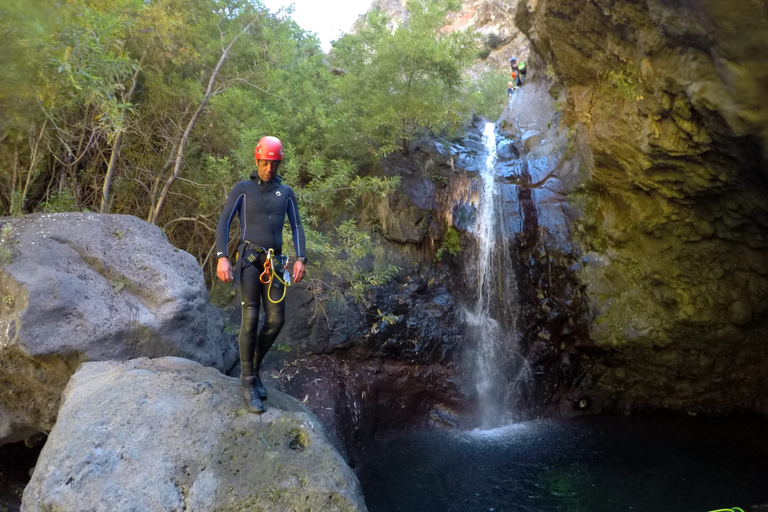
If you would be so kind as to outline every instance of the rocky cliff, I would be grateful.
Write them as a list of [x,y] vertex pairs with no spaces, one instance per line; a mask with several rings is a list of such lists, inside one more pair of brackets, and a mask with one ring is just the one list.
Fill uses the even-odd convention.
[[[768,143],[768,2],[695,2],[580,0],[532,0],[517,10],[516,23],[530,37],[539,56],[556,115],[552,115],[569,150],[558,155],[579,165],[579,182],[559,190],[566,204],[577,212],[570,218],[568,240],[575,242],[575,249],[558,262],[563,280],[576,279],[571,289],[583,294],[586,309],[570,304],[561,308],[582,319],[589,333],[548,349],[554,354],[548,370],[567,376],[569,392],[552,400],[566,410],[581,397],[596,410],[672,409],[691,412],[757,411],[768,414],[765,398],[768,326]],[[528,104],[519,100],[505,115],[511,125]]]
[[[768,412],[764,398],[768,326],[764,319],[768,305],[768,190],[766,179],[768,113],[763,99],[768,91],[768,7],[764,1],[735,6],[723,1],[670,3],[657,0],[609,1],[532,0],[527,2],[470,1],[447,22],[446,30],[476,29],[479,43],[494,33],[500,43],[476,65],[507,70],[507,58],[513,54],[530,62],[526,83],[512,99],[499,124],[501,164],[509,167],[504,190],[508,224],[513,227],[521,346],[509,348],[524,358],[528,376],[510,405],[524,415],[668,409],[685,413]],[[472,129],[459,146],[440,140],[416,143],[411,160],[384,162],[385,171],[402,176],[402,193],[380,204],[367,205],[361,220],[379,232],[382,251],[397,264],[434,277],[434,254],[447,245],[451,226],[461,233],[454,248],[465,248],[461,259],[471,258],[473,212],[478,200]],[[448,258],[439,265],[451,277],[440,282],[463,303],[472,298],[459,263]],[[407,351],[392,350],[401,342],[423,336],[417,329],[381,344],[390,351],[375,356],[408,363]],[[408,19],[402,0],[374,2],[395,19]],[[457,341],[444,344],[453,348],[471,345],[460,325]],[[455,406],[457,389],[471,399],[472,391],[458,384],[448,395]],[[447,366],[452,382],[461,382],[463,368]],[[359,346],[360,332],[345,339],[345,346]],[[397,308],[386,295],[381,298],[385,313]],[[459,349],[444,361],[459,362]]]

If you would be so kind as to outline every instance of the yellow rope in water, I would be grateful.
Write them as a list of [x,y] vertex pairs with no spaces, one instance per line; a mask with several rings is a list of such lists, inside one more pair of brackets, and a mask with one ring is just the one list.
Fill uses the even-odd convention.
[[744,512],[743,509],[742,509],[738,507],[732,507],[734,508],[726,509],[721,509],[710,511],[708,512]]

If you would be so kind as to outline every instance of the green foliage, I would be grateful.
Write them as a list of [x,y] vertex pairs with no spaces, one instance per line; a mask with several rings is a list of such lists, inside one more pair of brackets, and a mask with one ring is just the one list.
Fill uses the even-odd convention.
[[47,200],[38,207],[38,210],[47,213],[65,212],[78,211],[78,205],[77,198],[72,190],[68,189],[65,189],[59,192],[55,192],[50,195]]
[[19,190],[13,190],[10,195],[9,202],[10,200],[10,215],[14,217],[20,217],[23,215],[22,202],[22,192]]
[[616,95],[627,100],[635,101],[643,98],[641,80],[641,74],[639,69],[633,63],[627,63],[624,69],[612,70],[605,72],[602,76],[603,80],[600,87],[603,94],[609,94]]
[[492,50],[497,48],[505,41],[497,34],[492,32],[485,37],[484,44],[486,47]]
[[10,249],[6,247],[0,247],[0,265],[7,265],[13,262],[13,255]]
[[0,265],[6,265],[12,263],[13,259],[13,255],[11,250],[9,246],[12,234],[12,227],[10,223],[6,223],[0,231],[0,253]]
[[435,163],[435,161],[430,157],[425,163],[422,169],[432,182],[439,187],[444,188],[448,187],[450,183],[450,170]]
[[495,120],[499,118],[508,100],[506,92],[507,85],[510,80],[509,74],[505,72],[497,70],[489,70],[476,80],[474,86],[474,99],[475,111],[477,114],[486,116],[488,119]]
[[[276,134],[285,142],[286,158],[279,172],[296,192],[307,235],[314,289],[319,297],[332,298],[347,294],[362,302],[369,287],[392,277],[398,268],[372,260],[370,236],[351,221],[361,204],[391,194],[400,182],[359,172],[378,156],[400,148],[407,150],[409,141],[425,132],[450,130],[463,124],[475,104],[465,98],[467,87],[465,72],[476,50],[472,33],[443,34],[440,29],[447,13],[460,5],[456,0],[411,0],[409,22],[391,31],[381,11],[372,12],[357,34],[343,37],[328,58],[324,55],[315,36],[305,33],[292,20],[268,13],[259,2],[204,0],[74,0],[56,3],[51,0],[5,0],[0,7],[0,67],[0,207],[0,215],[20,215],[31,212],[100,211],[106,172],[113,161],[108,211],[147,218],[172,170],[180,140],[205,94],[212,72],[222,56],[222,48],[239,34],[212,85],[212,95],[200,113],[185,145],[181,169],[157,224],[173,244],[196,256],[212,276],[215,262],[211,255],[216,223],[228,191],[253,169],[253,145],[263,135]],[[351,72],[339,77],[330,73],[328,61]]]
[[378,313],[381,321],[382,321],[389,325],[393,325],[397,322],[398,315],[391,314],[387,313],[383,313],[379,310],[377,310]]
[[483,60],[484,60],[490,55],[491,51],[490,47],[484,46],[478,50],[476,54],[476,58]]
[[442,261],[448,255],[455,257],[460,253],[462,249],[460,241],[460,233],[453,226],[449,226],[444,235],[442,243],[435,256],[438,261]]
[[312,230],[306,230],[308,248],[313,248],[313,252],[319,263],[310,263],[310,273],[314,276],[327,276],[333,278],[327,282],[320,277],[313,278],[313,291],[319,299],[336,299],[348,295],[356,302],[365,302],[367,292],[374,286],[381,285],[394,277],[399,270],[395,265],[388,265],[380,270],[367,270],[364,259],[373,252],[370,235],[358,228],[355,220],[350,219],[342,222],[336,229],[335,237]]
[[366,146],[373,142],[375,154],[387,154],[399,148],[407,155],[410,141],[427,130],[437,131],[459,127],[467,118],[471,106],[461,100],[465,78],[464,70],[472,60],[475,52],[474,40],[471,34],[464,32],[445,34],[440,30],[449,11],[458,7],[458,2],[442,0],[410,0],[406,5],[409,12],[409,20],[392,31],[388,27],[389,19],[378,9],[369,12],[357,34],[346,35],[337,42],[331,55],[332,65],[349,71],[337,80],[335,85],[339,102],[336,106],[347,129],[344,135],[345,140]]

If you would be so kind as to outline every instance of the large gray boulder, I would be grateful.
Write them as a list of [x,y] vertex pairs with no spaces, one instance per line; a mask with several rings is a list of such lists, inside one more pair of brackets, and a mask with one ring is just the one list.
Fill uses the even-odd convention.
[[266,413],[259,415],[246,411],[239,381],[186,359],[167,357],[151,360],[144,358],[121,362],[94,362],[82,364],[67,386],[58,420],[41,454],[31,480],[24,493],[22,511],[126,511],[259,511],[263,512],[314,511],[366,511],[358,480],[329,442],[318,420],[298,401],[271,388]]
[[0,284],[0,444],[17,441],[36,431],[49,431],[54,424],[60,396],[70,377],[81,362],[90,360],[129,359],[140,357],[181,356],[225,372],[237,362],[236,349],[223,332],[223,324],[218,312],[208,301],[208,294],[201,269],[193,256],[172,246],[158,227],[131,216],[84,213],[33,214],[17,219],[0,218]]

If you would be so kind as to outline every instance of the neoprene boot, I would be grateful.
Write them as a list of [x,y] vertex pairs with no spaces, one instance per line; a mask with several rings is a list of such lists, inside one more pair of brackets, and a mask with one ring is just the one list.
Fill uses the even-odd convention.
[[254,377],[254,382],[258,395],[261,400],[267,400],[267,391],[260,378],[260,367],[256,366],[254,369],[255,376]]
[[265,412],[265,408],[259,396],[259,393],[255,381],[258,377],[242,377],[243,395],[250,408],[260,414]]

